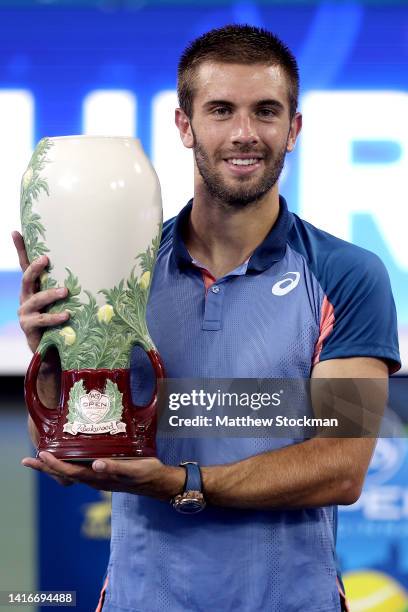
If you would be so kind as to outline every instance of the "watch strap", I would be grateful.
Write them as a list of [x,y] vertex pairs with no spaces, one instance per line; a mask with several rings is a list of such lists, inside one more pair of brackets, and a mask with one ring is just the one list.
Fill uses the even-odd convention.
[[182,463],[179,465],[185,467],[186,471],[186,481],[185,483],[184,492],[195,491],[202,492],[202,483],[201,472],[199,466],[196,462],[189,462],[187,461]]

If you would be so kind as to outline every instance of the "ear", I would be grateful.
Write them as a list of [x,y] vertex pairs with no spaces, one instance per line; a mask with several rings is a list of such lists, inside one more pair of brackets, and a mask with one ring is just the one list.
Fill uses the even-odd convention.
[[288,139],[287,146],[287,152],[290,152],[294,150],[297,138],[301,130],[302,126],[302,117],[301,113],[296,113],[291,122]]
[[175,110],[175,122],[180,134],[181,139],[183,144],[186,148],[193,148],[194,144],[194,139],[190,123],[190,120],[186,114],[180,107]]

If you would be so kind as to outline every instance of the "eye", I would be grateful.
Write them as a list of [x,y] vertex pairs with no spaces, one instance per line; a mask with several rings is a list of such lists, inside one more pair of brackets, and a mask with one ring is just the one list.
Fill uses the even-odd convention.
[[212,113],[215,117],[220,118],[224,118],[230,115],[231,111],[232,110],[228,107],[224,106],[220,107],[217,107],[213,109]]
[[277,114],[276,110],[271,108],[266,107],[264,108],[260,108],[257,112],[258,115],[262,118],[268,119],[269,118],[274,118]]

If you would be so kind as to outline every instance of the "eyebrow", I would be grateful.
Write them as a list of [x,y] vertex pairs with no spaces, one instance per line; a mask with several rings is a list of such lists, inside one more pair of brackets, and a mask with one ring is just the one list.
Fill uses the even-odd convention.
[[226,100],[218,99],[220,100],[215,99],[217,100],[211,100],[207,102],[204,104],[204,108],[211,108],[211,107],[220,105],[227,106],[234,106],[234,104]]
[[256,107],[267,106],[271,106],[281,111],[284,111],[285,109],[284,105],[279,101],[275,99],[265,99],[256,103]]
[[[284,105],[279,101],[275,99],[262,99],[264,100],[257,101],[254,106],[258,108],[265,106],[275,107],[278,111],[284,111],[285,109]],[[204,106],[205,109],[209,109],[215,106],[227,106],[232,107],[236,105],[230,101],[221,99],[214,99],[216,100],[211,100],[205,103]]]

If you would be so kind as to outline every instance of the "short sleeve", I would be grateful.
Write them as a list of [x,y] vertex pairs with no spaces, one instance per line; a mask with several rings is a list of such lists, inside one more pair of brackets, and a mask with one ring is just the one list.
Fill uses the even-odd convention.
[[321,307],[320,326],[320,335],[315,347],[314,364],[324,360],[339,358],[363,356],[382,359],[388,363],[390,373],[396,372],[401,366],[399,354],[396,311],[388,274],[381,260],[372,253],[356,247],[349,249],[340,249],[327,258],[321,280],[324,297]]

